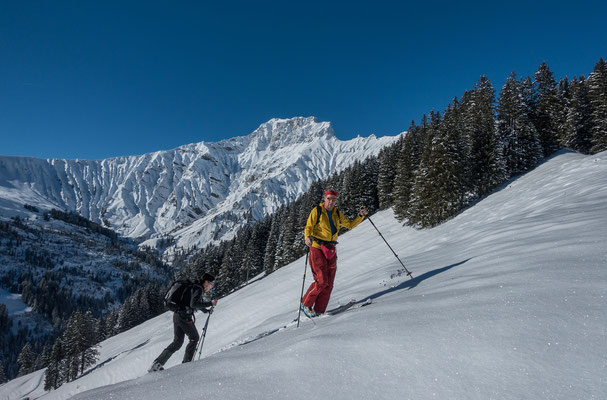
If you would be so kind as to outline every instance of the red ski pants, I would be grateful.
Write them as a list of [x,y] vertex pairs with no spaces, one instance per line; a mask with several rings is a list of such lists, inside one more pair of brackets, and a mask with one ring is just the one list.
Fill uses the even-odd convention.
[[314,247],[309,247],[309,259],[312,272],[314,277],[314,281],[308,289],[301,302],[307,307],[312,308],[319,314],[325,312],[328,304],[333,287],[337,265],[337,255],[330,260],[327,260],[321,250]]

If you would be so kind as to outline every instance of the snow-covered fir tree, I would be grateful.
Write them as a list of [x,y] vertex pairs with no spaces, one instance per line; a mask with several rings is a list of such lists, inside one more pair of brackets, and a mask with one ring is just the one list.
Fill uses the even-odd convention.
[[284,212],[284,208],[281,207],[277,212],[273,214],[272,219],[270,230],[266,247],[264,255],[264,260],[265,270],[266,274],[270,274],[275,270],[276,260],[276,252],[278,248],[278,240],[280,232],[282,215]]
[[217,278],[217,282],[216,286],[217,290],[221,293],[228,293],[230,290],[230,288],[236,288],[238,280],[238,274],[234,272],[237,271],[236,257],[235,250],[232,246],[227,246],[220,265],[219,272]]
[[[393,205],[393,191],[398,168],[397,167],[401,147],[402,149],[404,137],[401,137],[397,142],[382,149],[378,155],[378,179],[377,186],[379,209],[385,209]],[[407,134],[405,137],[411,135],[411,129],[410,127]],[[412,122],[412,126],[414,126],[414,122]]]
[[579,79],[574,78],[570,86],[571,100],[570,98],[565,127],[567,134],[566,146],[574,150],[587,154],[591,153],[592,143],[592,117],[591,106],[588,91],[588,87],[585,79],[582,75]]
[[571,92],[569,79],[566,77],[559,80],[557,87],[557,97],[559,104],[557,112],[557,119],[556,134],[560,146],[565,147],[566,148],[569,134],[567,127],[567,117],[571,102]]
[[254,225],[253,230],[246,249],[243,264],[243,277],[244,282],[248,282],[250,278],[260,273],[263,269],[264,252],[263,252],[269,231],[268,221],[272,220],[266,217],[263,222]]
[[521,83],[513,72],[506,81],[500,94],[497,109],[497,121],[498,136],[504,145],[504,159],[508,176],[512,176],[533,169],[543,157],[543,153],[538,133],[530,119],[529,102],[525,100]]
[[71,381],[75,379],[84,372],[85,369],[94,364],[97,358],[98,354],[94,340],[94,322],[90,311],[84,314],[78,311],[73,314],[68,323],[66,330],[63,335],[62,341],[64,348],[67,371],[67,380]]
[[542,147],[544,156],[548,156],[559,148],[557,134],[559,100],[558,102],[556,84],[552,73],[547,65],[544,61],[539,67],[534,76],[535,104],[535,108],[532,122],[537,130]]
[[35,363],[35,370],[37,370],[45,368],[49,364],[51,355],[52,347],[52,343],[48,340],[43,347],[42,351],[38,356]]
[[281,225],[279,230],[278,243],[276,251],[275,264],[275,268],[278,268],[289,263],[298,257],[294,250],[295,239],[297,235],[295,231],[299,228],[296,223],[297,219],[297,210],[295,204],[287,209],[284,221]]
[[503,154],[503,144],[497,134],[495,124],[495,92],[488,78],[483,75],[472,90],[463,97],[463,125],[469,148],[468,158],[470,175],[469,179],[470,193],[477,197],[484,196],[505,179],[506,175]]
[[601,58],[594,68],[593,72],[589,75],[587,80],[588,88],[588,94],[590,101],[592,112],[591,116],[592,120],[592,153],[596,153],[607,150],[607,63]]
[[17,361],[20,365],[19,374],[20,376],[28,374],[34,371],[35,365],[35,360],[36,358],[31,345],[28,341],[22,349],[20,353]]
[[63,367],[65,354],[63,348],[63,343],[61,339],[55,341],[52,349],[49,364],[45,372],[44,389],[48,391],[57,388],[65,382],[66,380]]
[[410,204],[411,196],[415,181],[415,177],[421,160],[422,150],[422,139],[424,132],[428,130],[427,117],[424,115],[422,119],[422,125],[418,128],[413,122],[409,128],[408,133],[402,142],[396,162],[396,173],[392,189],[393,208],[398,221],[402,221],[408,218],[410,210]]

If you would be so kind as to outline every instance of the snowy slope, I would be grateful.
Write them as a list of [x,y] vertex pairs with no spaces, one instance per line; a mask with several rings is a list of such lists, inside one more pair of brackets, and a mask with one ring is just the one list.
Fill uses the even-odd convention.
[[[564,151],[535,170],[515,180],[450,221],[431,230],[418,231],[400,226],[390,210],[373,215],[372,219],[415,276],[410,281],[368,221],[340,238],[338,275],[329,308],[351,299],[373,299],[373,304],[332,317],[304,320],[298,329],[291,322],[296,313],[304,264],[303,258],[221,300],[211,319],[201,361],[179,366],[183,348],[167,364],[171,368],[161,373],[146,374],[146,369],[172,338],[171,317],[169,312],[102,343],[99,366],[85,376],[43,396],[41,371],[0,386],[0,398],[65,399],[78,394],[77,399],[290,399],[319,398],[348,399],[607,399],[607,340],[607,152],[590,157]],[[202,326],[205,317],[202,313],[196,325]]]
[[0,215],[9,217],[23,213],[23,204],[30,204],[44,209],[55,208],[73,211],[97,223],[103,223],[125,236],[137,239],[149,239],[145,244],[154,246],[160,238],[171,238],[178,247],[204,246],[214,239],[230,238],[248,220],[258,220],[305,192],[313,182],[379,152],[381,148],[393,142],[396,137],[360,137],[347,141],[338,141],[329,122],[319,122],[313,117],[312,118],[272,119],[250,134],[215,143],[202,142],[186,145],[170,151],[161,151],[140,156],[120,157],[97,161],[81,160],[39,159],[23,157],[0,157]]

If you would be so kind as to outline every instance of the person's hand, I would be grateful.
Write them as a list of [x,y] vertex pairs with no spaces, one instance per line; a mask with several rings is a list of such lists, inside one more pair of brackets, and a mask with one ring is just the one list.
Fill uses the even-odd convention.
[[359,215],[362,216],[367,216],[368,212],[369,211],[365,208],[361,208],[359,212]]
[[216,306],[218,301],[216,299],[212,299],[211,303],[212,303],[213,306]]
[[312,241],[310,237],[307,237],[305,240],[305,242],[306,246],[311,247],[312,245]]

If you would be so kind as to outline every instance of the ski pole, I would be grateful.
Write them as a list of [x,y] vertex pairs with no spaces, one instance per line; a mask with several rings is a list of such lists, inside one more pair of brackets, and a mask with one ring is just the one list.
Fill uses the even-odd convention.
[[201,341],[199,347],[198,356],[198,360],[200,359],[204,342],[206,335],[207,329],[209,322],[209,320],[214,308],[214,306],[212,306],[209,310],[209,314],[201,332]]
[[[407,273],[407,274],[412,280],[412,274],[406,267],[392,248],[388,243],[384,237],[376,226],[373,222],[370,217],[366,216],[369,221],[377,231],[378,233],[395,256],[403,267]],[[363,208],[362,205],[361,208]]]
[[309,249],[306,255],[304,270],[303,279],[301,293],[299,305],[298,309],[299,309],[297,321],[297,326],[298,328],[300,324],[301,306],[301,305],[305,283],[307,268]]

